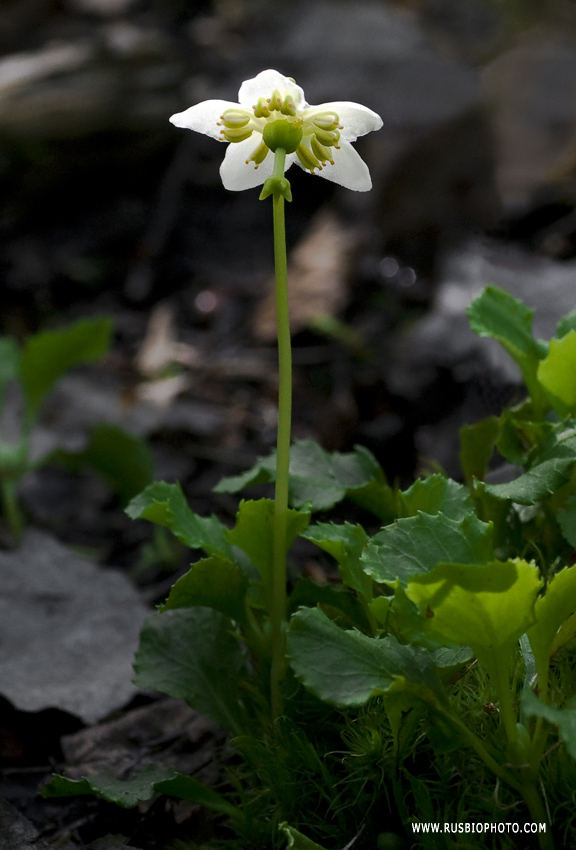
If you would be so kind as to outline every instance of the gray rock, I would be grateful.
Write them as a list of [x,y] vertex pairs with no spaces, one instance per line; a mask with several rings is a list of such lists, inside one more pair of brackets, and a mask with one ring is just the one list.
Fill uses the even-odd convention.
[[0,799],[0,839],[2,850],[44,850],[48,846],[38,836],[36,828],[4,799]]
[[18,709],[32,712],[55,707],[75,715],[87,723],[93,723],[126,704],[137,691],[131,683],[133,656],[138,644],[139,631],[147,612],[136,590],[122,574],[109,569],[103,569],[73,552],[45,533],[30,528],[17,551],[0,552],[0,692]]
[[504,206],[515,211],[522,211],[533,200],[535,193],[545,188],[551,190],[572,179],[576,146],[576,49],[573,43],[559,33],[537,33],[525,37],[513,48],[497,58],[484,71],[485,98],[491,104],[496,142],[496,174]]
[[450,369],[459,383],[481,376],[492,377],[497,383],[521,385],[519,370],[504,349],[494,340],[478,337],[470,328],[466,313],[467,306],[490,283],[509,292],[535,310],[533,332],[536,337],[547,339],[554,335],[558,320],[576,306],[574,283],[576,272],[576,261],[559,262],[530,254],[525,251],[494,243],[477,241],[470,243],[447,258],[432,310],[397,339],[395,350],[396,368],[391,370],[389,381],[393,391],[414,400],[433,381],[438,369]]

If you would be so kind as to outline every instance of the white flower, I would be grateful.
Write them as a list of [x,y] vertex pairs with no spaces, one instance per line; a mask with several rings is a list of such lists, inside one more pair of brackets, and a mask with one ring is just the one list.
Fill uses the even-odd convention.
[[368,167],[351,145],[358,137],[382,127],[382,120],[375,112],[359,104],[348,102],[334,102],[312,107],[306,103],[303,90],[291,79],[274,70],[266,70],[241,85],[237,103],[220,100],[205,101],[171,117],[170,121],[178,127],[194,130],[229,144],[220,171],[224,187],[230,190],[242,190],[261,185],[273,173],[274,155],[263,140],[263,132],[267,124],[281,120],[299,127],[302,132],[301,139],[296,148],[286,154],[285,171],[295,162],[306,170],[355,191],[368,191],[372,185]]

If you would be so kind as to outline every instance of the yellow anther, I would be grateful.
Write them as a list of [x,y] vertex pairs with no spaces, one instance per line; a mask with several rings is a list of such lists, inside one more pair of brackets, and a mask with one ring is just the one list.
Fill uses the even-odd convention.
[[340,133],[336,130],[332,130],[330,131],[317,128],[314,134],[317,138],[320,143],[327,146],[333,146],[339,141],[340,137]]
[[314,155],[310,149],[305,144],[300,144],[296,150],[297,157],[304,168],[313,172],[315,168],[320,169],[321,165],[319,160]]
[[285,115],[292,115],[292,116],[296,115],[296,108],[288,94],[284,99],[284,100],[279,110]]
[[313,153],[324,166],[328,160],[331,164],[334,164],[330,148],[324,146],[318,141],[315,135],[312,135],[310,139],[310,146]]
[[262,141],[249,158],[246,162],[247,164],[251,161],[255,163],[255,168],[263,162],[269,152],[269,149],[266,144]]
[[232,128],[227,128],[221,131],[220,138],[232,143],[244,141],[252,135],[253,129],[249,126],[244,127]]
[[220,117],[223,122],[225,127],[229,129],[234,129],[243,127],[250,121],[250,114],[245,110],[240,110],[228,109]]
[[269,100],[261,97],[253,108],[254,112],[254,116],[258,118],[265,117],[269,117],[270,113]]
[[338,115],[334,112],[330,111],[318,114],[312,119],[315,126],[322,130],[334,130],[340,124]]
[[271,109],[276,110],[282,110],[282,106],[283,102],[281,93],[277,90],[273,90],[271,97],[271,103],[272,101]]

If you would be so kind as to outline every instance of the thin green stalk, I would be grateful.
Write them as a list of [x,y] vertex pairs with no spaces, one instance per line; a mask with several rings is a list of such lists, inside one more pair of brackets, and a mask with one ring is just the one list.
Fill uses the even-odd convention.
[[3,477],[0,482],[0,496],[2,504],[3,513],[9,528],[16,541],[21,539],[24,527],[24,519],[18,503],[16,492],[16,485],[13,480]]
[[[273,537],[273,564],[270,608],[271,646],[271,705],[273,718],[279,717],[282,712],[281,682],[285,671],[285,625],[287,601],[286,588],[286,568],[291,418],[292,392],[292,361],[287,289],[287,264],[284,210],[284,196],[277,188],[273,193],[273,215],[276,297],[276,310],[278,345],[279,382],[276,474]],[[275,152],[273,179],[280,181],[283,177],[286,151],[278,147]]]
[[546,833],[537,832],[540,850],[554,850],[554,840],[550,828],[551,825],[540,794],[535,784],[531,782],[523,785],[522,791],[522,795],[534,823],[546,823]]
[[534,823],[547,823],[547,833],[538,833],[538,839],[541,850],[554,850],[554,844],[552,836],[549,830],[550,825],[547,814],[538,789],[533,781],[525,781],[512,775],[508,767],[500,764],[488,751],[484,744],[468,726],[450,713],[445,711],[440,711],[444,716],[459,732],[462,737],[473,749],[491,771],[515,790],[523,798]]

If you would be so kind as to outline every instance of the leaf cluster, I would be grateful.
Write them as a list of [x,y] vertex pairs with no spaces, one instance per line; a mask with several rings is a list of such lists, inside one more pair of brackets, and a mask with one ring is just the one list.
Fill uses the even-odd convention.
[[112,331],[112,321],[107,317],[97,317],[78,321],[61,329],[43,331],[29,337],[21,347],[12,337],[0,336],[0,412],[4,409],[8,388],[17,388],[21,403],[18,432],[7,438],[0,435],[0,494],[4,516],[15,539],[21,535],[24,521],[17,500],[17,485],[27,473],[46,464],[57,464],[78,472],[87,467],[98,473],[118,494],[124,505],[148,484],[154,475],[150,452],[142,440],[112,424],[102,423],[93,426],[85,449],[74,451],[58,449],[32,460],[30,450],[30,439],[43,405],[62,376],[73,368],[102,358],[108,350]]
[[[286,626],[287,644],[283,719],[272,720],[268,688],[271,647],[270,612],[273,601],[271,569],[273,501],[242,501],[233,528],[190,511],[179,485],[152,484],[130,503],[128,514],[169,528],[183,544],[202,553],[145,625],[135,665],[136,684],[184,698],[192,707],[218,720],[234,739],[244,767],[229,770],[234,791],[227,797],[174,776],[136,775],[125,793],[167,792],[208,806],[228,816],[244,846],[321,850],[353,843],[355,847],[489,848],[515,846],[499,833],[436,836],[412,833],[413,822],[547,822],[548,830],[529,847],[553,848],[552,827],[564,847],[576,841],[572,793],[576,771],[576,681],[572,667],[576,612],[576,313],[563,318],[552,341],[533,339],[531,309],[503,291],[490,286],[469,306],[470,323],[477,333],[497,339],[519,365],[529,395],[522,404],[461,430],[462,484],[436,472],[403,491],[390,485],[375,458],[365,449],[329,454],[312,441],[297,441],[292,448],[287,546],[302,536],[335,562],[340,581],[321,584],[298,578],[290,588]],[[113,782],[98,777],[75,782],[56,776],[43,793],[92,793],[126,804]],[[275,481],[275,456],[260,458],[250,471],[219,483],[218,492],[237,492],[251,485]],[[371,535],[360,524],[326,522],[327,511],[346,498],[370,512],[379,530]],[[496,455],[510,467],[509,483],[490,483],[489,469]]]

